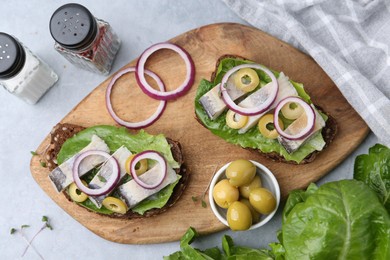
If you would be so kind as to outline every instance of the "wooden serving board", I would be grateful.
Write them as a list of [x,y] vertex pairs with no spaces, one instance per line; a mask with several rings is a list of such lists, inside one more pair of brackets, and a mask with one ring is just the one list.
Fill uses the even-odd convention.
[[[316,181],[335,167],[357,147],[369,132],[368,127],[348,103],[331,80],[313,59],[285,43],[257,29],[239,24],[224,23],[205,26],[180,35],[169,41],[185,48],[193,58],[196,69],[195,82],[188,94],[175,101],[169,102],[163,116],[155,123],[146,129],[147,133],[156,134],[162,133],[182,144],[186,164],[191,175],[189,185],[180,199],[174,206],[164,213],[151,218],[130,220],[121,220],[95,214],[88,211],[67,200],[64,195],[55,191],[48,179],[49,170],[40,166],[39,156],[34,156],[31,162],[32,176],[45,192],[62,208],[71,216],[94,233],[106,239],[120,243],[135,244],[157,243],[178,240],[190,226],[195,227],[202,235],[226,229],[213,214],[210,207],[204,208],[198,203],[193,202],[192,196],[199,196],[204,193],[215,170],[226,163],[239,158],[244,158],[258,161],[268,167],[275,175],[280,184],[282,196],[286,198],[290,190],[307,187],[309,183]],[[218,58],[225,54],[235,54],[265,65],[278,71],[282,71],[292,79],[303,83],[314,103],[320,106],[337,120],[339,131],[334,141],[325,151],[321,152],[314,162],[304,165],[293,165],[275,162],[265,158],[256,153],[225,142],[200,125],[195,118],[194,107],[194,99],[198,84],[202,78],[210,79]],[[153,113],[159,103],[144,95],[135,83],[134,74],[127,74],[119,80],[112,93],[113,106],[119,115],[129,120],[137,120],[145,118]],[[116,125],[105,108],[105,90],[111,78],[108,78],[74,108],[61,122],[77,124],[87,127],[102,124]],[[185,73],[184,64],[177,55],[166,49],[152,55],[147,64],[148,68],[160,75],[167,86],[177,86],[183,81]],[[36,151],[41,153],[49,143],[49,134]],[[126,66],[134,66],[136,61],[133,61]]]

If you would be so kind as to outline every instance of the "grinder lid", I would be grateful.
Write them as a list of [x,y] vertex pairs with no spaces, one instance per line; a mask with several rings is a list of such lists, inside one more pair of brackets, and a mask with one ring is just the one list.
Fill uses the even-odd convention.
[[0,31],[0,79],[7,79],[12,77],[19,73],[23,67],[25,62],[25,51],[23,47],[15,38],[8,34]]
[[87,8],[79,4],[73,3],[69,3],[71,4],[66,4],[58,8],[53,14],[50,20],[50,32],[55,41],[62,46],[67,49],[74,50],[79,50],[84,48],[91,44],[95,38],[97,33],[97,24],[96,20],[91,13]]

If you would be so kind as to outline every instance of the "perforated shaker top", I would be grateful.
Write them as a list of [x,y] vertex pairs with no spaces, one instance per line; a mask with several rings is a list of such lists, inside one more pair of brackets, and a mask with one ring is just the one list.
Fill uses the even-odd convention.
[[53,14],[50,20],[50,32],[55,41],[62,46],[67,49],[74,50],[79,50],[84,48],[91,44],[95,38],[97,31],[97,24],[96,20],[87,8],[79,4],[72,3],[61,6],[57,9]]
[[0,32],[0,79],[7,79],[12,77],[16,75],[23,68],[25,61],[25,52],[23,46],[15,39],[10,35],[6,33]]

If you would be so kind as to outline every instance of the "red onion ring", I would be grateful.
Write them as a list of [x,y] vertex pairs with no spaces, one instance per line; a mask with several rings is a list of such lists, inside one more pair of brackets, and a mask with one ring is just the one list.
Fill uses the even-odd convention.
[[[94,150],[90,150],[80,154],[75,160],[73,167],[73,178],[75,183],[79,190],[80,190],[86,194],[92,196],[97,196],[104,195],[108,193],[114,189],[119,180],[119,168],[118,163],[114,157],[107,153],[102,151]],[[79,175],[79,165],[87,156],[97,155],[105,157],[111,163],[112,167],[112,173],[110,177],[107,181],[104,186],[98,189],[91,189],[85,186],[82,182]]]
[[[135,67],[129,67],[118,72],[111,80],[107,88],[106,93],[106,106],[109,113],[114,120],[119,124],[126,127],[131,129],[135,129],[144,128],[154,123],[162,114],[166,106],[166,101],[160,101],[159,105],[156,110],[154,114],[147,119],[139,122],[129,122],[122,119],[116,114],[112,106],[111,99],[111,95],[112,89],[118,79],[122,76],[127,73],[136,71]],[[165,86],[161,80],[156,74],[148,70],[146,70],[143,72],[150,76],[156,81],[158,86],[161,91],[165,91]]]
[[[138,154],[136,154],[130,164],[130,171],[133,178],[136,183],[142,187],[146,189],[153,189],[157,187],[162,183],[166,176],[167,172],[167,164],[165,158],[157,152],[155,151],[150,150],[146,150]],[[155,183],[153,184],[148,184],[144,182],[140,179],[136,173],[136,168],[135,170],[136,165],[139,161],[145,159],[149,159],[157,161],[161,166],[162,167],[160,176],[157,176],[160,178],[157,178]]]
[[[174,44],[168,43],[158,43],[150,47],[143,52],[138,60],[136,67],[136,78],[139,86],[140,86],[144,93],[153,98],[159,100],[172,100],[184,95],[190,88],[194,82],[195,76],[195,68],[194,63],[190,55],[181,47]],[[169,49],[178,53],[185,63],[186,67],[186,76],[184,82],[178,87],[174,90],[165,92],[166,91],[158,91],[152,88],[146,80],[144,75],[145,71],[146,73],[145,64],[148,58],[155,52],[162,49]]]
[[[238,66],[234,67],[228,71],[226,73],[222,79],[220,87],[220,90],[222,94],[222,98],[226,105],[233,111],[239,114],[247,116],[252,116],[260,114],[268,110],[275,100],[277,96],[279,87],[277,80],[273,73],[265,67],[259,64],[243,64]],[[243,68],[251,68],[261,70],[267,74],[271,79],[273,83],[273,90],[271,94],[267,100],[262,104],[258,106],[249,108],[245,108],[237,105],[230,97],[225,87],[226,84],[230,76],[235,72]]]
[[[303,100],[301,98],[297,97],[290,96],[281,100],[276,107],[274,113],[274,124],[275,128],[279,134],[287,139],[292,140],[297,140],[302,139],[309,135],[313,129],[315,124],[316,116],[316,115],[312,107],[307,103]],[[307,116],[307,124],[305,128],[299,133],[295,135],[291,135],[284,132],[281,128],[278,121],[278,116],[279,112],[283,106],[290,102],[292,102],[300,104],[304,110]]]

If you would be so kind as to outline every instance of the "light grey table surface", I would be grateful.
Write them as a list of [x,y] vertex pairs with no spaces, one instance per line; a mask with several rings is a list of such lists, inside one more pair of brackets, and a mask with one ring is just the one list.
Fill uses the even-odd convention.
[[[0,30],[14,35],[45,61],[58,73],[60,80],[36,105],[28,105],[5,91],[0,89],[0,171],[2,191],[2,207],[0,215],[0,259],[19,259],[26,245],[20,236],[9,234],[10,229],[28,223],[30,228],[26,229],[26,234],[29,238],[40,228],[42,215],[47,215],[52,223],[53,231],[45,230],[36,238],[33,244],[45,259],[159,259],[179,249],[179,242],[145,245],[129,245],[113,243],[97,236],[84,227],[67,214],[46,195],[32,178],[29,168],[31,156],[30,151],[34,151],[54,125],[58,122],[89,93],[107,77],[80,70],[70,64],[53,49],[53,42],[48,29],[48,23],[52,12],[67,1],[51,1],[37,0],[25,1],[1,1],[2,14],[0,21]],[[146,48],[154,43],[165,41],[175,36],[203,25],[220,22],[234,22],[246,24],[221,2],[216,0],[140,1],[106,1],[77,1],[85,6],[96,16],[109,22],[122,40],[122,45],[111,72],[114,72],[138,56]],[[281,207],[275,218],[267,225],[254,231],[240,232],[224,231],[200,238],[193,246],[204,248],[221,245],[222,234],[230,234],[237,244],[254,247],[267,247],[268,243],[276,241],[276,232],[281,226]],[[358,154],[365,153],[378,139],[371,133],[366,140],[341,164],[318,183],[321,183],[352,177],[354,159]],[[40,259],[30,247],[23,259]]]

